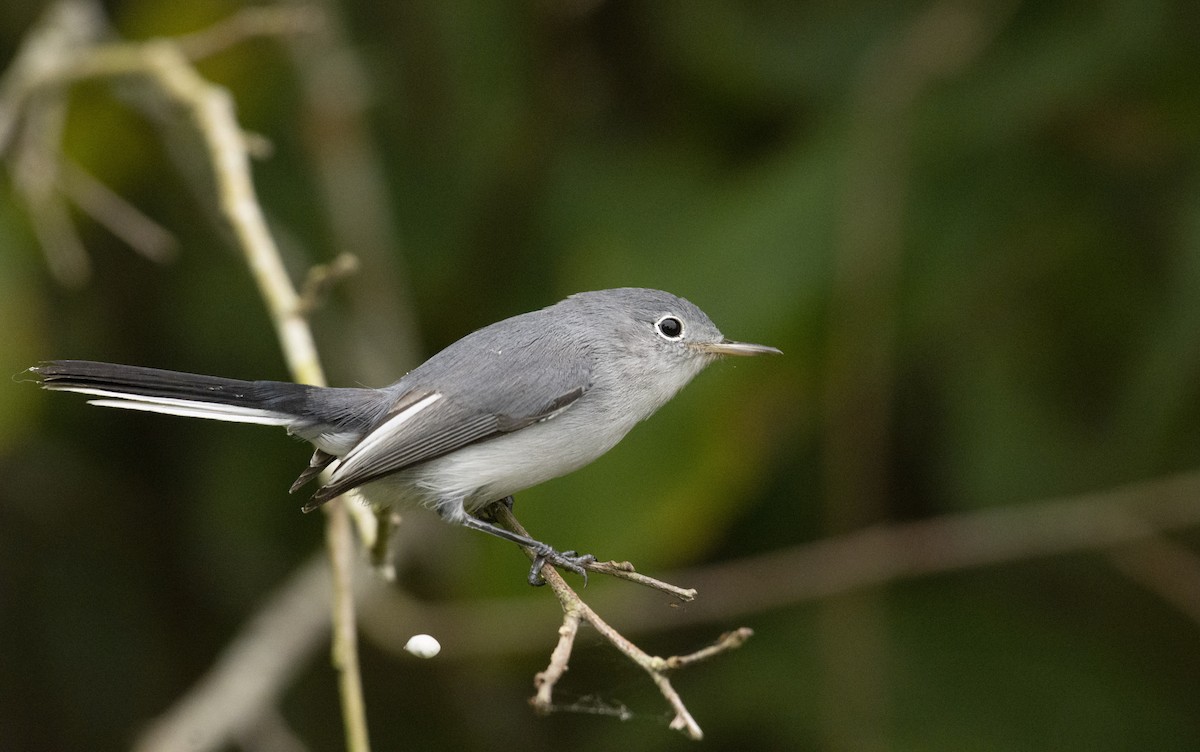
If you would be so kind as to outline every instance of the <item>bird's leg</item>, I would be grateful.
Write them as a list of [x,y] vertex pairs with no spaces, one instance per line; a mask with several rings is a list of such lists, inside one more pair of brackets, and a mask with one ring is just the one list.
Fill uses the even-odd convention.
[[[508,530],[468,514],[461,518],[461,524],[468,528],[480,531],[533,550],[535,556],[528,578],[530,584],[536,586],[544,585],[545,581],[541,578],[540,571],[543,565],[548,563],[556,567],[560,567],[581,575],[586,587],[587,573],[583,566],[595,561],[595,557],[589,554],[580,555],[573,551],[559,552],[549,545],[526,536]],[[497,503],[511,504],[511,496]]]
[[498,505],[504,505],[510,512],[513,510],[515,502],[514,496],[510,495],[491,503],[484,507],[479,512],[479,516],[486,520],[493,521],[497,518],[491,512],[492,508]]

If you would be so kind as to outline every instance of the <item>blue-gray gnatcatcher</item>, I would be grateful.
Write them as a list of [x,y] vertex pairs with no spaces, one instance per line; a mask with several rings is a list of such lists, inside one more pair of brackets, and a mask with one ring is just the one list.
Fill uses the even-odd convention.
[[496,322],[457,341],[384,389],[330,388],[271,381],[248,381],[89,361],[53,360],[30,369],[43,388],[89,394],[91,404],[218,420],[281,426],[317,447],[308,467],[290,488],[294,492],[327,468],[332,472],[303,510],[310,512],[337,495],[358,488],[372,504],[416,503],[435,509],[443,519],[530,547],[537,555],[529,580],[538,585],[541,565],[547,562],[581,573],[593,557],[563,552],[474,516],[491,503],[584,466],[601,456],[719,356],[779,353],[774,347],[728,341],[702,311],[686,300],[656,289],[622,288],[576,294],[552,306]]

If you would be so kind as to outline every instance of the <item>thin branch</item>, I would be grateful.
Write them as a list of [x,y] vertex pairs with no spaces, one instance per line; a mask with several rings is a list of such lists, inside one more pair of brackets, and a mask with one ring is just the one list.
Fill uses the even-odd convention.
[[314,266],[310,269],[303,284],[298,307],[302,315],[309,316],[321,306],[331,289],[343,280],[357,273],[360,267],[357,256],[347,253],[341,253],[329,263]]
[[178,250],[178,243],[173,234],[138,209],[73,161],[63,158],[59,164],[61,171],[59,185],[64,195],[83,211],[112,232],[142,256],[152,261],[161,263],[171,260]]
[[[298,297],[265,221],[253,185],[246,139],[237,121],[233,99],[228,91],[207,81],[192,67],[186,51],[175,41],[161,40],[64,46],[59,40],[70,33],[53,34],[53,23],[76,17],[63,9],[79,6],[75,3],[55,6],[19,56],[38,63],[19,65],[4,78],[0,108],[0,127],[18,121],[29,102],[64,104],[68,84],[87,78],[137,77],[167,101],[200,140],[215,182],[219,212],[244,256],[268,310],[292,376],[298,382],[323,386],[325,381],[312,334],[300,307]],[[349,750],[365,752],[369,747],[358,660],[353,587],[354,538],[347,520],[347,505],[342,501],[326,505],[327,545],[333,577],[333,648]],[[241,14],[191,38],[192,55],[213,50],[254,33],[280,33],[279,27],[261,24],[262,16]],[[55,40],[55,46],[41,54],[34,43],[39,39]],[[0,144],[5,143],[5,133],[0,132]]]
[[[244,254],[270,314],[291,373],[297,382],[323,386],[326,382],[309,325],[300,308],[298,297],[265,221],[253,187],[249,160],[230,94],[200,78],[177,51],[166,45],[146,46],[164,88],[190,112],[214,161],[219,194],[219,207]],[[347,746],[353,752],[370,750],[358,657],[356,619],[353,596],[354,540],[349,523],[346,499],[325,506],[327,525],[326,539],[333,576],[333,656],[338,675]]]
[[638,584],[667,593],[684,602],[692,602],[695,598],[698,591],[694,588],[683,588],[637,572],[629,561],[623,562],[609,561],[607,562],[590,562],[583,565],[587,570]]
[[564,609],[564,620],[559,630],[560,640],[552,652],[549,665],[546,670],[535,675],[534,682],[537,692],[531,703],[535,709],[544,714],[553,706],[552,697],[553,688],[567,671],[572,648],[580,625],[581,617],[577,609]]
[[307,4],[255,6],[244,8],[204,29],[175,37],[173,41],[190,61],[198,61],[257,37],[287,37],[310,34],[319,31],[324,22],[323,13]]
[[[325,379],[310,328],[300,308],[298,297],[265,221],[253,187],[249,159],[230,93],[201,79],[178,50],[166,43],[145,44],[147,74],[154,75],[168,95],[189,114],[202,138],[215,166],[220,211],[236,238],[270,314],[293,378],[300,383],[324,385]],[[347,519],[347,502],[343,499],[325,506],[327,525],[326,539],[333,576],[333,656],[338,675],[347,745],[354,752],[370,749],[358,658],[353,589],[354,540]]]
[[[556,682],[566,673],[573,643],[581,620],[589,623],[613,646],[648,674],[675,713],[669,728],[680,731],[693,740],[703,739],[702,731],[666,675],[668,668],[682,666],[691,661],[686,657],[663,658],[649,655],[601,618],[565,581],[553,567],[544,565],[541,570],[542,576],[560,602],[564,613],[564,621],[559,631],[560,639],[553,652],[548,668],[534,677],[537,694],[530,701],[538,712],[547,713],[556,710],[551,698]],[[528,533],[520,524],[507,506],[498,503],[490,510],[499,525],[528,538]],[[714,652],[722,652],[740,644],[751,634],[750,630],[738,630],[743,640],[726,640],[726,645]],[[536,553],[530,549],[523,549],[532,562]]]
[[704,737],[702,731],[684,704],[680,696],[663,672],[656,670],[646,669],[661,693],[675,712],[675,716],[668,726],[673,730],[681,731],[691,739],[698,741]]
[[0,79],[0,155],[7,155],[21,122],[28,114],[30,107],[27,99],[81,50],[93,48],[106,33],[107,25],[99,2],[76,2],[56,2],[48,8],[37,25],[26,34],[15,57]]
[[665,668],[673,670],[683,668],[694,663],[705,661],[715,657],[725,652],[739,648],[753,635],[753,629],[743,627],[721,635],[713,644],[687,655],[667,657]]
[[369,752],[370,746],[358,654],[357,633],[353,575],[355,567],[355,547],[349,517],[345,510],[348,499],[342,496],[338,501],[338,509],[327,512],[326,541],[334,577],[332,662],[338,674],[347,750],[351,752]]

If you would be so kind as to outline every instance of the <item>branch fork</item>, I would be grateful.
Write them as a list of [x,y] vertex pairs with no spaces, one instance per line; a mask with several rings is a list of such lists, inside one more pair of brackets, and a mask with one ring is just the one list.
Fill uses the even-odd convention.
[[[615,648],[647,673],[675,714],[669,728],[683,732],[689,739],[702,740],[702,730],[671,683],[668,673],[742,646],[754,633],[748,628],[741,628],[725,634],[712,644],[691,654],[664,658],[648,654],[601,618],[577,593],[552,566],[543,565],[540,573],[558,599],[563,610],[563,621],[558,631],[559,638],[546,669],[535,676],[536,695],[530,701],[537,713],[544,714],[566,709],[553,704],[553,690],[568,669],[572,649],[581,624],[587,622]],[[631,576],[636,574],[628,563],[593,563],[584,566],[589,570],[636,582],[674,595],[685,601],[691,601],[696,595],[695,589],[684,589],[643,575]],[[498,503],[490,510],[499,525],[515,533],[528,537],[528,533],[520,524],[507,506]],[[537,553],[531,549],[522,548],[532,561]]]

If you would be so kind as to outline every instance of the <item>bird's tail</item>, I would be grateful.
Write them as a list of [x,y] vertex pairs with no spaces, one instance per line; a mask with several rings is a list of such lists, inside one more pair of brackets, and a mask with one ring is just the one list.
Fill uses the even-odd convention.
[[80,360],[59,360],[45,362],[28,370],[44,389],[75,392],[93,397],[88,403],[96,405],[234,422],[295,427],[306,419],[305,408],[315,387],[285,382],[267,381],[247,381],[149,368]]

